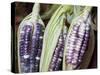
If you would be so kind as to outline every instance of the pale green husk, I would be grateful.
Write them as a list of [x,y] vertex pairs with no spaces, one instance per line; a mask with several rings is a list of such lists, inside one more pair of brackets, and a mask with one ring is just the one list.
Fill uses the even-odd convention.
[[47,25],[46,29],[45,30],[43,43],[43,47],[40,61],[40,70],[41,72],[45,72],[48,71],[48,70],[52,56],[57,43],[59,36],[64,25],[64,21],[65,15],[63,14],[67,11],[70,11],[71,7],[72,6],[63,6],[61,5],[56,11],[52,17],[51,18],[48,24]]

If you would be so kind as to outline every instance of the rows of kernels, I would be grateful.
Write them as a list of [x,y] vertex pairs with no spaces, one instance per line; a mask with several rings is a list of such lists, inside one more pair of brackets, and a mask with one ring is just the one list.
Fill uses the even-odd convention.
[[61,33],[59,37],[58,42],[55,49],[50,63],[49,70],[50,71],[55,71],[60,70],[60,66],[62,62],[63,53],[64,47],[64,37],[62,33]]
[[32,49],[31,53],[30,64],[32,64],[31,67],[31,72],[38,72],[39,70],[39,65],[41,53],[42,48],[43,36],[43,29],[42,24],[41,26],[38,22],[34,28],[34,33],[32,37]]
[[[90,27],[89,23],[86,22],[89,20],[82,20],[80,19],[75,27],[75,24],[73,29],[74,30],[72,30],[70,35],[69,36],[67,47],[66,57],[64,58],[66,58],[66,62],[69,64],[76,65],[74,68],[78,66],[78,65],[82,60],[82,58],[85,52],[87,45],[89,37],[89,33]],[[77,32],[74,31],[77,30]],[[83,17],[82,19],[84,19]],[[79,27],[76,27],[77,26]]]
[[82,43],[84,35],[85,27],[84,21],[83,23],[82,21],[81,26],[80,25],[77,33],[77,37],[76,35],[77,38],[74,51],[73,53],[72,62],[70,62],[74,65],[77,65],[78,63],[78,57],[81,57],[79,55]]
[[72,30],[70,35],[69,36],[67,47],[66,55],[65,58],[66,56],[66,61],[67,63],[71,63],[73,58],[72,59],[73,55],[74,51],[73,53],[74,50],[77,38],[77,36],[76,38],[79,26],[77,25],[75,25]]
[[80,63],[82,59],[82,57],[84,54],[87,47],[87,45],[89,38],[90,32],[90,28],[89,24],[86,24],[85,29],[85,34],[83,39],[83,43],[81,47],[80,54],[80,56],[78,60]]
[[28,65],[30,64],[29,61],[31,48],[30,46],[31,44],[31,39],[32,31],[32,27],[28,25],[25,25],[22,29],[22,31],[20,33],[20,41],[19,42],[20,46],[19,44],[20,54],[20,63],[22,72],[29,72],[30,67],[29,69],[30,66]]

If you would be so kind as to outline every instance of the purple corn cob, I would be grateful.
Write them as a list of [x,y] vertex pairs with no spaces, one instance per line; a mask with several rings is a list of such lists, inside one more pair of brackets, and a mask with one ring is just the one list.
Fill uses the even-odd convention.
[[30,72],[38,72],[39,70],[39,66],[41,53],[42,47],[43,38],[43,34],[44,32],[43,31],[44,29],[42,25],[38,23],[34,26],[34,32],[32,36],[32,46],[31,44],[32,47],[30,57],[31,55],[30,60],[30,69],[31,67]]
[[51,60],[50,65],[48,70],[51,71],[57,71],[62,69],[62,65],[61,67],[62,63],[63,57],[64,46],[64,43],[67,33],[64,33],[62,31],[59,37],[58,42],[54,51],[53,56]]
[[38,72],[39,71],[39,67],[41,52],[42,48],[43,36],[44,30],[43,32],[44,28],[41,24],[37,23],[38,24],[34,25],[34,29],[32,29],[32,26],[28,25],[26,25],[21,29],[20,34],[19,48],[20,54],[20,68],[21,72],[27,73],[28,72]]
[[73,27],[70,34],[69,35],[67,47],[67,50],[65,58],[66,58],[66,62],[67,64],[71,64],[75,66],[73,67],[76,68],[80,63],[85,52],[87,45],[89,37],[90,31],[90,26],[88,20],[89,19],[90,21],[90,18],[85,19],[87,20],[79,20]]
[[31,50],[31,43],[32,39],[31,41],[32,37],[31,38],[32,34],[32,26],[28,25],[25,25],[22,29],[20,33],[20,37],[19,46],[20,51],[19,49],[20,53],[20,62],[21,72],[29,72],[30,68],[29,65],[30,67],[30,61],[29,63],[30,58],[29,60],[30,56]]
[[82,41],[82,45],[80,46],[82,46],[80,50],[79,56],[80,56],[78,60],[78,62],[81,62],[82,57],[84,54],[87,47],[88,39],[89,41],[90,30],[90,26],[87,22],[85,29],[85,34],[83,39],[85,40]]

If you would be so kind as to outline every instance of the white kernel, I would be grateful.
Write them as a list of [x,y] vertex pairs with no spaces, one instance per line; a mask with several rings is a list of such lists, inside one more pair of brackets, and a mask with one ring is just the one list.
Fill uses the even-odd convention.
[[85,51],[83,50],[81,50],[82,55]]
[[85,49],[84,45],[83,47],[82,45],[81,51],[84,51]]
[[76,60],[72,60],[72,64],[76,64],[78,62]]
[[75,25],[74,30],[77,30],[77,27]]
[[25,52],[27,49],[27,47],[24,47]]
[[83,21],[80,26],[80,28],[85,28],[86,25]]
[[80,46],[77,45],[75,48],[76,51],[79,51],[80,50]]
[[58,48],[57,46],[55,50],[58,50]]
[[40,57],[37,56],[36,59],[39,60],[40,60]]
[[30,29],[31,28],[26,29],[29,31]]
[[73,42],[76,40],[72,38],[70,41]]
[[29,55],[25,55],[23,56],[25,59],[29,58]]
[[77,38],[75,36],[71,36],[72,37],[69,39],[73,40],[71,39],[75,40]]
[[77,42],[77,45],[81,46],[81,42]]
[[25,43],[26,44],[28,44],[27,40]]
[[77,33],[74,29],[73,34]]
[[25,38],[25,42],[26,41],[29,39]]
[[54,54],[54,58],[55,57],[58,55]]
[[87,43],[85,41],[83,44],[83,47],[86,47],[87,45]]
[[72,53],[68,53],[67,51],[66,55],[69,57],[70,57],[74,54]]
[[74,47],[74,44],[70,44],[69,47],[72,48]]
[[60,37],[59,41],[61,42],[62,40]]
[[85,37],[89,37],[89,34],[85,34]]
[[84,40],[87,41],[88,39],[89,38],[85,37]]
[[59,55],[61,58],[63,56],[61,52]]
[[81,59],[77,60],[80,62],[81,62]]
[[83,39],[79,38],[77,38],[77,42],[80,42],[81,43]]
[[29,31],[30,30],[26,30],[27,34]]
[[86,26],[86,30],[89,30],[91,28],[87,27]]
[[79,22],[77,22],[77,26],[81,24],[82,20],[79,20]]
[[74,42],[70,42],[71,45],[74,45]]
[[67,59],[72,59],[72,57],[70,56],[68,56]]
[[77,33],[80,35],[78,36],[82,35],[80,36],[84,36],[84,33],[82,32]]
[[43,39],[43,37],[41,36],[38,38]]
[[79,48],[75,48],[75,51],[79,51],[81,49]]
[[78,57],[78,54],[76,53],[74,53],[74,57]]
[[69,53],[73,53],[73,50],[69,50]]
[[61,61],[61,58],[58,58],[58,61]]

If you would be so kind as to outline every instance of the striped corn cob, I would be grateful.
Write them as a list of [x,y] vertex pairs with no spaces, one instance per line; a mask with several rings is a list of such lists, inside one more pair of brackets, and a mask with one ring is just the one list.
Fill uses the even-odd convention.
[[39,23],[37,23],[34,27],[34,32],[32,36],[32,47],[31,51],[32,49],[31,53],[30,64],[30,69],[31,67],[30,72],[38,72],[39,70],[39,66],[41,53],[42,48],[43,36],[44,30],[43,26]]
[[84,55],[88,42],[89,37],[90,33],[90,16],[89,15],[85,15],[79,19],[73,26],[70,32],[67,45],[67,49],[65,58],[67,59],[65,59],[67,64],[69,64],[73,65],[74,70],[76,68],[77,68],[80,63],[81,63],[83,55]]
[[29,25],[25,25],[20,32],[20,36],[18,37],[20,37],[19,44],[19,53],[20,57],[19,55],[20,58],[20,62],[21,72],[29,72],[30,68],[30,61],[29,63],[30,59],[31,47],[32,36],[31,38],[32,34],[32,26]]
[[65,31],[63,29],[60,35],[55,49],[50,63],[49,70],[50,71],[55,71],[62,70],[62,68],[61,64],[62,66],[63,54],[65,41],[67,34],[66,30],[67,30],[65,26],[64,25]]

